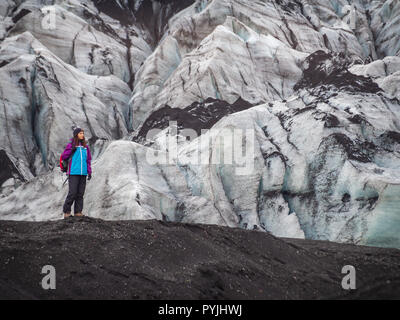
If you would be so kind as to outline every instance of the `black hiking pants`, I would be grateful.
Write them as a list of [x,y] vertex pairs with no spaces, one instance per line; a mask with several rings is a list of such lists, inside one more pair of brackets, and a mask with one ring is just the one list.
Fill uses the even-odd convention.
[[78,213],[82,213],[83,205],[83,198],[85,190],[87,175],[69,175],[68,177],[69,187],[69,191],[64,203],[63,210],[64,213],[71,213],[71,208],[74,201],[74,214]]

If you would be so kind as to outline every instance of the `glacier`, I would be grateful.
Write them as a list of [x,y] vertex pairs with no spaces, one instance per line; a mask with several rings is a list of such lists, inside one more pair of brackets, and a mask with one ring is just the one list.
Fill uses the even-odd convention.
[[[153,219],[182,222],[214,224],[268,232],[280,237],[301,238],[400,248],[400,75],[399,2],[391,0],[343,0],[253,1],[245,0],[149,1],[122,1],[70,0],[66,1],[8,0],[0,3],[0,219],[41,221],[62,219],[61,207],[68,190],[58,166],[58,158],[67,143],[74,125],[85,128],[93,157],[93,177],[87,186],[84,209],[89,216],[109,220]],[[239,157],[228,163],[207,161],[237,155],[236,149],[252,152],[251,162]],[[55,23],[55,28],[43,28],[43,19],[51,17]],[[228,142],[238,132],[243,134],[238,146]],[[160,162],[148,161],[151,154]]]

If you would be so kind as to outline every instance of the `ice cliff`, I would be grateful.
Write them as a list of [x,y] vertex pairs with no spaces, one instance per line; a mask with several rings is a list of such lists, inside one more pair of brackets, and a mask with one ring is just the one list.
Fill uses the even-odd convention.
[[[265,0],[129,1],[71,0],[65,1],[5,0],[0,6],[0,220],[54,220],[62,218],[62,206],[68,186],[62,187],[63,178],[57,165],[59,156],[67,144],[73,124],[84,128],[92,150],[93,179],[87,184],[84,207],[87,215],[108,220],[149,219],[213,224],[268,231],[277,236],[400,247],[400,2],[395,0],[330,1],[326,0]],[[238,156],[229,162],[213,161],[245,150],[252,154],[251,162]]]

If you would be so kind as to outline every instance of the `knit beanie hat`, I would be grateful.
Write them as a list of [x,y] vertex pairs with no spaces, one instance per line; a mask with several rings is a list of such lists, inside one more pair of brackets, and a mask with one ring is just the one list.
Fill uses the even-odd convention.
[[73,137],[77,136],[82,130],[81,128],[75,128],[73,131]]

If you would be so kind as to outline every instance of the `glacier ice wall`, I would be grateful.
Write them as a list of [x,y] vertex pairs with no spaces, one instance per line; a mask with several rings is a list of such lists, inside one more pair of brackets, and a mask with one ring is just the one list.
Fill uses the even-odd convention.
[[[101,1],[93,0],[19,1],[7,0],[0,3],[0,219],[43,220],[62,218],[61,207],[67,191],[57,165],[58,157],[67,143],[73,124],[85,128],[93,156],[93,180],[89,182],[85,197],[86,214],[105,219],[160,219],[171,221],[217,224],[266,231],[278,236],[317,239],[373,245],[400,247],[399,195],[400,169],[400,89],[399,1],[358,0],[350,3],[344,0],[252,1],[243,0],[151,1]],[[196,163],[197,156],[224,156],[235,149],[224,141],[235,129],[241,132],[251,131],[250,136],[243,137],[243,147],[250,146],[254,154],[248,174],[237,174],[243,170],[241,163]],[[147,156],[155,152],[169,163],[152,163]],[[191,129],[200,137],[188,139],[186,129]],[[159,129],[158,135],[150,138],[146,134],[155,129]],[[171,139],[179,142],[173,149],[167,144]],[[176,122],[176,128],[170,127],[170,121]]]

